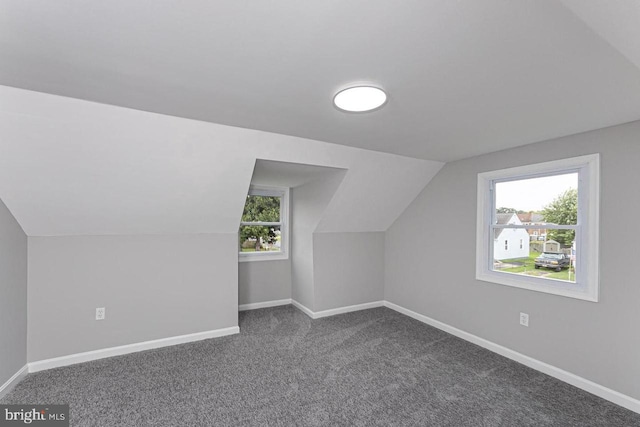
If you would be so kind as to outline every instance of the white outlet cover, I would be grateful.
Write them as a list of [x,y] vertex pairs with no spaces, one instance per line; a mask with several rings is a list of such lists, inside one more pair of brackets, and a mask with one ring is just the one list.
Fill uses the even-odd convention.
[[96,320],[104,320],[106,316],[106,310],[103,306],[103,308],[96,308]]
[[529,315],[526,313],[522,313],[521,311],[520,316],[520,325],[528,327],[529,325]]

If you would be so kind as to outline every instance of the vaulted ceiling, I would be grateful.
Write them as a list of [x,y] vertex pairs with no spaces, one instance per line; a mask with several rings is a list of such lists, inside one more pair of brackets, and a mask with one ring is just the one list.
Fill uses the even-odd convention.
[[[410,0],[401,2],[385,0],[279,0],[266,2],[191,0],[187,1],[121,0],[97,1],[77,0],[0,0],[0,84],[158,113],[271,132],[426,159],[447,161],[640,119],[640,2],[632,0],[601,1],[597,0],[529,1],[483,0]],[[389,92],[389,103],[380,110],[369,114],[345,114],[332,106],[334,92],[353,82],[374,83]]]
[[[262,184],[298,186],[330,169],[347,171],[340,185],[322,215],[316,230],[322,232],[385,231],[440,169],[443,163],[411,158],[277,134],[208,123],[0,86],[0,196],[28,236],[167,234],[236,233],[254,170]],[[268,164],[257,159],[277,161]]]

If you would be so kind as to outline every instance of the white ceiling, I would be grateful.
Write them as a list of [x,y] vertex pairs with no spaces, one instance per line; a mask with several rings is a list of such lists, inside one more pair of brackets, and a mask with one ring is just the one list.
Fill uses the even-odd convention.
[[258,171],[264,179],[275,179],[275,169],[293,185],[304,180],[303,169],[312,177],[320,179],[326,169],[347,171],[323,215],[316,231],[331,232],[384,231],[391,225],[443,165],[439,162],[416,159],[277,134],[201,122],[7,87],[0,85],[0,196],[28,236],[236,233],[257,158],[273,162],[259,162]]
[[[546,139],[640,119],[640,70],[638,2],[623,0],[510,1],[504,0],[410,0],[401,2],[386,0],[278,0],[269,2],[192,0],[188,1],[118,0],[0,0],[0,84],[143,110],[428,159],[447,161]],[[332,94],[351,82],[371,82],[388,90],[389,102],[383,109],[369,114],[344,114],[331,105]]]
[[293,188],[310,183],[311,181],[322,180],[337,173],[342,173],[347,172],[343,169],[304,164],[273,161],[257,159],[255,165],[251,181],[251,185],[258,185],[276,187],[286,187]]
[[636,66],[640,68],[640,0],[617,0],[613,1],[591,0],[562,0],[562,3],[566,6],[588,25],[614,48],[619,51]]

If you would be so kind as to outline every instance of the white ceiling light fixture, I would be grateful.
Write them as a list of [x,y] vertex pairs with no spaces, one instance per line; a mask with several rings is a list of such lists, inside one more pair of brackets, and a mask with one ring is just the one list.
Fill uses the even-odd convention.
[[375,110],[383,106],[387,100],[387,95],[382,89],[372,86],[360,85],[347,88],[340,91],[333,97],[334,105],[340,110],[348,112],[367,112]]

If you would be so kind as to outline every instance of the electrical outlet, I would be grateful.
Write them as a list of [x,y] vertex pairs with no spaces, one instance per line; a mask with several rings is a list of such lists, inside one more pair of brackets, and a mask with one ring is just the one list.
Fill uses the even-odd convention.
[[529,315],[526,313],[521,312],[520,315],[520,325],[527,327],[529,326]]
[[106,315],[106,310],[103,306],[102,308],[96,308],[96,320],[104,320]]

